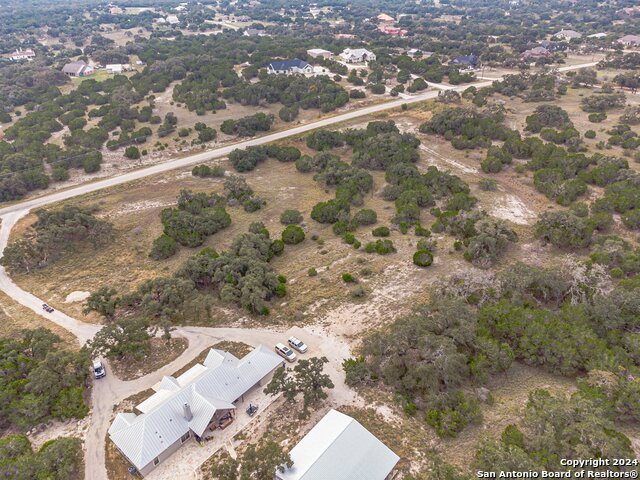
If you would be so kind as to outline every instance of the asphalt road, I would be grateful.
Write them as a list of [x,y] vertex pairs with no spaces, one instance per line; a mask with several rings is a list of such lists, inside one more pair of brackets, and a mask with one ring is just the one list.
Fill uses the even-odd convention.
[[[104,439],[111,419],[112,408],[124,398],[154,385],[162,376],[170,373],[191,360],[203,349],[221,339],[236,339],[253,344],[274,342],[276,334],[281,341],[282,333],[251,329],[214,329],[190,327],[178,329],[176,333],[189,339],[189,347],[178,359],[153,373],[134,381],[124,382],[109,374],[106,379],[96,382],[92,396],[92,410],[89,430],[85,440],[85,478],[93,480],[107,480],[105,465]],[[333,125],[349,120],[437,97],[439,90],[430,90],[421,94],[355,110],[282,131],[144,168],[113,177],[85,184],[18,203],[0,209],[0,253],[6,248],[13,226],[32,209],[168,171],[226,156],[234,149],[265,144],[319,128]],[[19,303],[66,329],[76,336],[81,345],[95,335],[101,326],[79,321],[61,312],[46,313],[41,307],[44,302],[15,284],[4,268],[0,266],[0,289]],[[331,365],[340,365],[339,358],[331,358],[331,354],[336,348],[336,344],[326,345],[320,351],[332,360]],[[594,66],[597,62],[558,68],[561,72]],[[492,85],[492,80],[471,84],[479,88]],[[471,85],[467,84],[448,90],[463,91]],[[341,353],[345,348],[336,349]],[[336,342],[326,337],[326,341]]]

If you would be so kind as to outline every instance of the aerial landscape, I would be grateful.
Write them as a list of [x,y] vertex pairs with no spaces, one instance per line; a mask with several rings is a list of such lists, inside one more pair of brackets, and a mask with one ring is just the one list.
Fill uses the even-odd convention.
[[69,0],[0,0],[0,478],[22,480],[181,480],[468,480],[474,478],[637,478],[640,453],[640,4],[635,0],[188,0]]

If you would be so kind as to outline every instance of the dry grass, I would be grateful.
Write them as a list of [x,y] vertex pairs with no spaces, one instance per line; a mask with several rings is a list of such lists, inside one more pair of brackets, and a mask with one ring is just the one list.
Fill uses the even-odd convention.
[[79,345],[73,336],[68,331],[49,321],[27,308],[14,301],[3,292],[0,292],[0,322],[2,325],[2,337],[15,338],[20,338],[22,331],[27,329],[44,328],[49,329],[60,337],[67,348],[78,349]]
[[107,434],[106,438],[105,455],[105,466],[107,473],[107,478],[110,480],[121,480],[131,478],[144,478],[137,472],[134,476],[128,472],[128,469],[131,465],[118,450]]
[[127,381],[139,378],[155,371],[179,357],[186,349],[188,345],[188,341],[183,338],[173,338],[168,341],[160,338],[151,338],[151,351],[143,358],[139,360],[128,359],[118,360],[112,360],[111,365],[117,377],[122,380]]

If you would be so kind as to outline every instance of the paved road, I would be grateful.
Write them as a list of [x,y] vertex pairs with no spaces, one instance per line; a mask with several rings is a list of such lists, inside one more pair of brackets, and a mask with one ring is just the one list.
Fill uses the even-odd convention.
[[[111,419],[112,408],[124,398],[154,385],[165,375],[171,373],[190,361],[206,347],[222,339],[238,340],[255,345],[259,343],[272,344],[276,338],[282,340],[283,333],[252,329],[216,329],[192,327],[177,329],[176,335],[186,337],[190,345],[178,359],[155,372],[131,382],[124,382],[111,375],[95,384],[92,396],[92,411],[89,430],[86,439],[85,478],[93,480],[107,480],[105,465],[105,447],[104,438]],[[341,114],[283,131],[144,168],[106,179],[49,194],[0,209],[0,253],[6,247],[12,227],[32,209],[149,176],[228,155],[233,149],[264,144],[364,116],[437,97],[439,90],[431,90],[410,98],[400,99]],[[0,289],[16,301],[69,331],[83,344],[94,336],[101,326],[81,322],[61,312],[48,313],[42,310],[42,300],[23,290],[12,281],[4,268],[0,266]],[[339,344],[336,340],[325,336],[321,338],[319,350],[331,360],[332,375],[337,386],[344,383],[339,380],[342,374],[339,370],[340,361],[348,355],[348,346]],[[561,72],[594,66],[597,61],[584,64],[559,68]],[[349,394],[348,390],[337,389],[331,394],[343,402]],[[479,88],[492,85],[492,80],[472,84]],[[469,84],[448,89],[463,91]],[[306,330],[305,340],[314,334]]]

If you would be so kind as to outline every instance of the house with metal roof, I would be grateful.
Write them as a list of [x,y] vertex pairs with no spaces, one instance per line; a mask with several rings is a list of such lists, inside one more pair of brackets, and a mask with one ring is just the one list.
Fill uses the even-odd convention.
[[640,36],[636,35],[626,35],[618,39],[618,42],[623,44],[627,46],[640,46]]
[[398,456],[353,418],[335,410],[330,410],[289,453],[293,466],[282,471],[277,470],[274,476],[278,480],[385,480],[389,478],[393,469],[399,460]]
[[354,49],[346,48],[340,55],[342,60],[347,63],[362,63],[376,60],[376,55],[372,52],[368,50],[363,48]]
[[582,34],[574,30],[568,29],[564,29],[553,35],[556,37],[561,38],[567,40],[577,39],[582,37]]
[[94,68],[83,61],[77,61],[66,64],[61,71],[69,76],[76,77],[83,77],[91,75],[94,73]]
[[267,70],[268,74],[294,74],[298,73],[307,74],[313,73],[313,66],[306,61],[295,58],[291,60],[284,60],[274,61],[269,64]]
[[154,387],[155,393],[135,408],[139,413],[130,412],[117,415],[108,431],[110,438],[122,454],[142,475],[146,475],[193,436],[197,439],[213,435],[212,431],[233,420],[237,403],[249,392],[269,382],[276,368],[283,366],[282,358],[266,347],[261,345],[240,360],[229,352],[211,349],[203,363],[195,365],[177,378],[166,376]]

